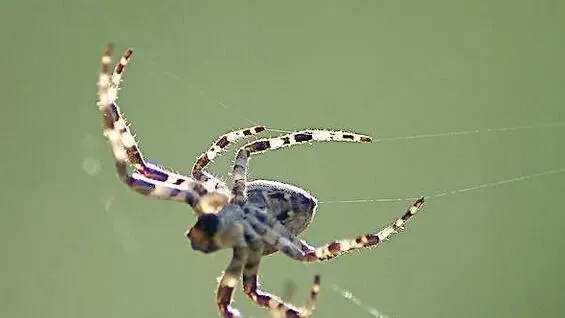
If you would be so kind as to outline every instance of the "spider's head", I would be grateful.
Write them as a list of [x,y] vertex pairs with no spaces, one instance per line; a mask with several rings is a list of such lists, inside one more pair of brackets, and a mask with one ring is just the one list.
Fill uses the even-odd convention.
[[239,218],[242,211],[239,205],[229,204],[221,208],[218,213],[204,213],[199,216],[195,225],[186,232],[187,237],[191,242],[192,249],[208,254],[225,248],[230,248],[244,241],[244,227],[241,223],[233,220]]
[[211,253],[220,249],[232,247],[243,238],[243,226],[237,222],[232,222],[233,216],[242,212],[239,205],[229,204],[229,197],[220,193],[212,193],[200,198],[198,209],[200,215],[195,225],[186,232],[187,237],[191,242],[192,249],[205,253]]
[[191,247],[195,250],[205,253],[211,253],[216,251],[220,249],[215,239],[216,235],[219,231],[220,225],[220,220],[216,214],[201,214],[196,223],[192,228],[187,231],[186,235],[191,242]]

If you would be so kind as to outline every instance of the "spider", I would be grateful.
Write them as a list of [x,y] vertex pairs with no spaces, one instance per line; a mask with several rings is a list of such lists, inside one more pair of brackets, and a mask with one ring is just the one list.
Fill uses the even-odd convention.
[[231,248],[233,254],[230,262],[220,279],[216,293],[216,302],[220,316],[227,318],[241,317],[239,311],[231,305],[236,282],[241,278],[244,292],[253,302],[274,312],[283,317],[302,318],[310,316],[314,310],[316,297],[320,289],[320,277],[316,274],[307,304],[299,308],[259,289],[258,274],[261,258],[279,251],[295,260],[308,263],[328,260],[352,250],[375,247],[402,229],[424,204],[424,198],[417,199],[401,217],[380,231],[360,235],[355,238],[338,240],[316,248],[298,237],[311,223],[316,212],[317,199],[305,190],[289,184],[264,180],[247,181],[247,173],[250,156],[281,148],[324,141],[338,141],[366,143],[371,141],[371,137],[351,132],[322,130],[306,130],[291,133],[274,138],[260,139],[246,144],[237,151],[232,175],[233,183],[231,188],[218,178],[206,171],[207,166],[231,144],[237,141],[254,136],[264,131],[265,126],[257,126],[229,132],[219,137],[208,150],[200,155],[194,164],[190,175],[181,174],[151,162],[145,159],[116,103],[120,83],[126,66],[132,57],[133,50],[127,50],[111,73],[113,45],[107,44],[102,58],[98,82],[97,105],[103,116],[103,131],[110,144],[119,179],[136,192],[152,198],[177,201],[190,205],[197,215],[197,222],[184,233],[193,249],[205,253]]

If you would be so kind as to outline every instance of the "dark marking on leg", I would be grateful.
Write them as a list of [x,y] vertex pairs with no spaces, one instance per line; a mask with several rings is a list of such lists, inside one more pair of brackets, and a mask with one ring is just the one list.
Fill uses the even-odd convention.
[[114,122],[120,119],[121,117],[118,110],[117,105],[114,103],[113,102],[110,106],[109,112],[109,116],[110,114],[112,118],[111,118]]
[[294,140],[295,138],[296,142],[302,142],[309,141],[313,139],[313,137],[312,133],[301,133],[294,135]]
[[193,171],[196,170],[200,170],[204,167],[210,163],[210,161],[207,155],[205,154],[204,154],[199,157],[193,169]]
[[197,184],[194,185],[194,191],[200,196],[202,196],[208,194],[208,192],[203,185],[197,183]]
[[227,136],[224,136],[216,142],[216,145],[222,149],[227,147],[230,143],[227,138]]
[[337,242],[332,242],[328,247],[328,249],[332,255],[334,255],[338,254],[341,250],[341,244]]
[[256,134],[264,131],[265,129],[265,127],[263,126],[257,126],[259,127],[255,127],[255,132]]
[[270,148],[270,143],[268,140],[264,140],[262,141],[258,141],[253,143],[249,145],[244,149],[248,150],[251,153],[264,151]]
[[231,304],[234,287],[224,286],[220,286],[218,287],[216,299],[217,297],[217,305],[219,310],[223,317],[230,318],[235,316],[231,309],[230,308],[230,304]]
[[[193,177],[197,180],[201,182],[205,182],[209,180],[209,177],[201,170],[200,170],[196,169],[198,170],[193,170]],[[179,180],[183,181],[180,179],[179,179]]]
[[[121,59],[117,67],[116,68],[115,73],[120,74],[122,73],[125,67],[125,64],[122,64]],[[133,50],[129,49],[125,52],[125,53],[123,57],[124,59],[125,57],[126,61],[130,59],[133,53]]]
[[[169,179],[169,175],[161,171],[146,166],[145,165],[140,172],[145,176],[151,179],[158,181],[164,182]],[[138,164],[142,164],[142,160],[137,151],[132,151],[132,156],[134,156],[138,161],[139,159]],[[128,148],[127,153],[128,151],[128,158],[130,153],[129,149]]]
[[368,235],[366,236],[367,240],[367,246],[371,246],[376,245],[380,243],[380,237],[379,239],[378,235]]
[[146,181],[136,179],[129,177],[128,177],[126,181],[130,187],[134,189],[135,191],[144,195],[148,195],[155,189],[155,185]]

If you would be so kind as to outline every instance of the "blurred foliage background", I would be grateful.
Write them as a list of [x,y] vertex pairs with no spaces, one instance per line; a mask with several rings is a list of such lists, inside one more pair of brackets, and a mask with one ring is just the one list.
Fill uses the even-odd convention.
[[[65,0],[0,2],[0,17],[3,117],[1,128],[2,168],[0,298],[0,316],[57,318],[94,317],[216,317],[214,299],[215,279],[229,261],[230,251],[208,256],[192,251],[182,235],[195,219],[191,211],[182,205],[145,199],[117,181],[109,149],[101,133],[101,118],[94,104],[98,66],[104,44],[115,41],[118,54],[130,46],[137,52],[124,80],[120,104],[135,129],[146,156],[175,169],[188,172],[195,157],[223,132],[261,122],[275,129],[328,128],[353,130],[385,140],[368,145],[324,143],[266,154],[251,161],[251,177],[295,183],[316,194],[321,201],[316,220],[305,236],[315,244],[380,228],[405,210],[409,200],[362,203],[332,203],[327,201],[433,196],[405,233],[374,251],[357,253],[324,264],[304,265],[277,254],[263,260],[263,287],[280,295],[289,279],[296,285],[295,302],[305,299],[314,273],[322,273],[323,282],[316,317],[369,317],[365,304],[390,317],[563,317],[565,289],[562,198],[564,187],[564,145],[565,4],[555,0],[445,1],[163,1],[157,2]],[[235,304],[249,317],[267,317],[267,313],[251,304],[238,289]],[[217,174],[226,178],[233,155],[229,152],[212,167]],[[364,303],[356,306],[333,289],[349,290]],[[545,171],[542,177],[520,178]],[[456,191],[482,185],[470,191]]]

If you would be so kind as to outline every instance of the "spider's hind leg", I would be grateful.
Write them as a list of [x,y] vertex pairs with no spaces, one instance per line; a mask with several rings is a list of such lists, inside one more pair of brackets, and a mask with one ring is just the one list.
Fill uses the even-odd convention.
[[379,231],[362,235],[352,239],[351,238],[333,241],[317,248],[310,247],[307,243],[303,241],[296,247],[281,240],[281,245],[276,247],[281,251],[288,256],[296,260],[304,262],[313,262],[329,260],[353,250],[375,247],[379,245],[383,242],[390,239],[393,235],[403,230],[407,222],[411,220],[424,205],[424,198],[420,198],[411,205],[402,216],[398,218],[388,226]]
[[321,280],[320,279],[320,275],[316,275],[312,283],[310,294],[305,306],[298,310],[302,311],[301,316],[297,316],[289,307],[289,305],[283,306],[276,306],[276,308],[271,308],[271,312],[272,318],[281,318],[296,317],[307,318],[311,316],[314,311],[318,293],[319,293]]
[[300,308],[284,301],[279,297],[263,291],[259,288],[258,276],[260,260],[263,253],[263,242],[256,244],[250,244],[250,249],[247,261],[244,267],[242,284],[246,295],[254,302],[260,306],[270,310],[271,314],[275,317],[288,318],[305,318],[310,317],[315,308],[315,302],[320,289],[320,276],[316,275],[311,289],[310,296],[305,306]]
[[250,156],[268,151],[311,142],[325,142],[330,141],[357,142],[366,143],[371,142],[371,137],[351,132],[323,130],[305,130],[288,134],[273,138],[261,139],[243,146],[237,153],[233,170],[233,180],[234,184],[232,190],[234,197],[233,202],[237,204],[241,204],[246,201],[246,188],[248,163]]

